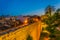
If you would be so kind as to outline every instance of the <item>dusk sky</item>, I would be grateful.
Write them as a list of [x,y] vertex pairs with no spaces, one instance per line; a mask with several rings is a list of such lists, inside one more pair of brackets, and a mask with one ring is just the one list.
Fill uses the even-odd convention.
[[55,8],[60,8],[60,0],[0,0],[0,15],[4,14],[5,15],[40,15],[44,13],[44,9],[49,5],[55,6]]

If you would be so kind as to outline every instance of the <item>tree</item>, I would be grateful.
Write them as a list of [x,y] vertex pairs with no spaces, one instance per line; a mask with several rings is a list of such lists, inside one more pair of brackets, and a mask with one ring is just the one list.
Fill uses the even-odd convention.
[[53,16],[58,25],[60,25],[60,9],[57,9],[54,15]]
[[[45,10],[46,13],[44,14],[47,15],[48,18],[47,19],[44,19],[44,21],[48,26],[46,27],[46,30],[50,32],[50,36],[51,38],[55,36],[55,28],[56,28],[56,23],[55,23],[56,20],[54,15],[52,15],[52,12],[54,11],[54,7],[53,6],[50,6],[50,5],[46,8],[46,10]],[[51,15],[52,15],[52,16]]]
[[33,38],[29,35],[28,34],[27,40],[33,40]]
[[55,15],[56,19],[59,19],[60,17],[60,9],[57,9],[54,15]]
[[57,9],[56,12],[52,15],[51,15],[54,10],[54,8],[52,6],[48,6],[45,10],[45,16],[46,14],[48,18],[44,19],[43,18],[43,22],[47,24],[48,26],[46,28],[47,32],[48,30],[50,34],[49,37],[51,38],[55,38],[56,36],[56,26],[57,28],[60,24],[60,9]]

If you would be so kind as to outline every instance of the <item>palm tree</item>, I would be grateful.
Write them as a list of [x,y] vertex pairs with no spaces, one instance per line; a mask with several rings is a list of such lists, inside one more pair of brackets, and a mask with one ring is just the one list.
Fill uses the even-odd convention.
[[48,5],[45,10],[45,14],[49,16],[51,16],[52,12],[56,9],[52,6]]

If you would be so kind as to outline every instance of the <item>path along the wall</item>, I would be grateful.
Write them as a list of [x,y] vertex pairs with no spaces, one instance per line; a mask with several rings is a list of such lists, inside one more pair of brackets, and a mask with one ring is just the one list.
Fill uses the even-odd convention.
[[19,29],[5,34],[1,36],[0,35],[0,40],[26,40],[29,34],[33,39],[34,40],[39,40],[42,27],[41,29],[41,22],[37,22],[32,24],[31,24],[22,28],[19,28]]

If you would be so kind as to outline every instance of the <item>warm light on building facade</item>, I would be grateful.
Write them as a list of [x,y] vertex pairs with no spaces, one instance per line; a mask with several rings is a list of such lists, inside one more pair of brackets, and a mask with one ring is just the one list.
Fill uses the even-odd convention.
[[28,24],[28,19],[27,18],[24,20],[24,24]]
[[38,21],[37,17],[35,20]]
[[25,20],[24,22],[26,25],[27,21],[27,20]]

